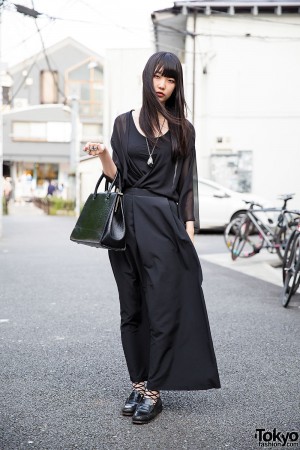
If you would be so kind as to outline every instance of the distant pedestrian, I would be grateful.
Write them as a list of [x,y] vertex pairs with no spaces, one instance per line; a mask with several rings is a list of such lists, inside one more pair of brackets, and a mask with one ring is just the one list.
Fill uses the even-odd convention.
[[182,67],[178,58],[170,52],[160,52],[151,56],[143,70],[143,103],[141,109],[131,111],[116,117],[111,142],[113,153],[111,158],[106,146],[101,143],[88,142],[83,149],[92,155],[99,155],[105,175],[112,181],[118,169],[122,182],[126,228],[126,251],[109,251],[109,257],[118,288],[120,301],[122,343],[133,389],[122,410],[123,415],[132,416],[133,424],[147,423],[163,410],[159,390],[203,390],[221,387],[202,287],[202,273],[199,259],[193,244],[194,234],[194,194],[193,180],[197,183],[194,127],[185,117],[186,106],[184,97]]
[[8,206],[9,202],[12,197],[13,190],[12,185],[11,178],[9,177],[4,177],[3,180],[3,188],[4,206],[4,210],[7,215],[8,211]]
[[47,190],[47,196],[53,196],[54,192],[55,192],[56,188],[54,184],[53,185],[50,179],[49,184]]

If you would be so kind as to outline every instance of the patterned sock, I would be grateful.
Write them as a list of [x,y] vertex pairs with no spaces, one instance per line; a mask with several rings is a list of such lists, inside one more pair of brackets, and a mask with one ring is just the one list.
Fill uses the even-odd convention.
[[144,381],[142,382],[138,382],[132,383],[133,389],[139,392],[144,395],[145,393],[145,383]]
[[155,404],[160,397],[160,392],[155,390],[150,390],[146,389],[144,397],[146,398],[150,398],[153,402]]

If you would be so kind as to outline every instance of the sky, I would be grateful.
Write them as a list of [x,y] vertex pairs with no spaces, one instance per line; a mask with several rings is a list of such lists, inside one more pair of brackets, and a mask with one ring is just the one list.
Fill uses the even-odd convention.
[[[167,0],[63,0],[15,0],[16,3],[32,8],[40,12],[56,18],[55,21],[46,16],[36,19],[42,35],[46,48],[69,36],[79,41],[101,55],[105,54],[105,48],[148,48],[153,46],[154,39],[151,18],[151,13],[156,10],[172,7],[174,2]],[[13,7],[13,1],[6,0],[6,5],[2,15],[1,36],[1,61],[10,66],[19,62],[41,50],[42,46],[35,19],[16,12]]]

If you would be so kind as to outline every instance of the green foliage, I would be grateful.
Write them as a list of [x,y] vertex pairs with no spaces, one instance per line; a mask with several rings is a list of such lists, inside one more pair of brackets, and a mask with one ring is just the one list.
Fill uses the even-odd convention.
[[44,210],[45,213],[49,215],[74,215],[75,205],[75,201],[71,200],[66,200],[62,198],[56,197],[48,197],[44,198],[35,198],[34,201],[35,205]]
[[5,196],[3,195],[2,199],[3,211],[3,215],[8,215],[8,205],[6,199],[5,201]]
[[55,197],[53,197],[49,199],[49,214],[51,215],[55,215],[59,214],[63,215],[64,214],[69,215],[73,215],[74,213],[75,205],[75,201],[69,200],[65,200],[61,198]]

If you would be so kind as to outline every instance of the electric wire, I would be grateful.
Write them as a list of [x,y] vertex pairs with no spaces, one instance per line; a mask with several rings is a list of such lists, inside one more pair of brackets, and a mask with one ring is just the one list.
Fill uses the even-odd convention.
[[[12,104],[13,100],[15,99],[17,95],[24,85],[34,66],[37,65],[37,61],[40,55],[40,51],[32,57],[28,58],[32,63],[29,67],[29,68],[24,67],[24,68],[27,72],[26,76],[23,79],[15,91],[10,100],[10,104]],[[51,25],[55,25],[55,21],[51,21],[44,27],[42,28],[46,28],[46,26]],[[70,0],[67,2],[73,4],[76,0]],[[36,35],[40,33],[37,31],[31,37]],[[26,39],[21,42],[21,44],[24,44],[24,42],[29,39]],[[65,98],[65,96],[63,93],[63,97]],[[20,45],[19,43],[18,46]]]
[[[247,39],[256,39],[266,41],[270,40],[277,41],[299,41],[300,37],[290,36],[282,36],[254,35],[250,33],[247,33],[239,35],[217,33],[219,32],[207,33],[197,33],[197,36],[210,37],[216,37],[228,39],[228,38]],[[247,20],[252,22],[258,20],[262,22],[268,22],[276,24],[281,24],[284,22],[268,19],[261,19],[256,17],[252,17],[249,19],[235,15],[231,15],[230,13],[222,12],[212,9],[211,11],[213,14],[220,15],[233,19]],[[71,19],[60,17],[56,17],[45,14],[43,15],[54,20],[76,22],[99,26],[99,22],[77,19]],[[144,32],[144,29],[121,26],[116,23],[111,21],[115,26],[120,28],[135,35],[137,34],[136,31]],[[157,24],[158,27],[169,28],[169,34],[176,33],[188,33],[178,29],[161,24]],[[81,3],[88,7],[93,11],[97,12],[101,17],[103,16],[98,9],[94,7],[84,0],[80,0]],[[182,50],[175,46],[169,45],[168,48],[176,50]],[[300,26],[300,24],[294,24],[289,22],[285,22],[285,25]],[[160,30],[161,33],[168,34],[168,32]],[[149,42],[156,44],[156,42],[152,40]],[[152,27],[149,32],[153,31]]]
[[[35,23],[38,33],[39,34],[42,46],[42,50],[47,64],[48,68],[52,75],[54,84],[55,85],[58,92],[62,97],[64,99],[63,102],[65,104],[67,103],[67,99],[65,93],[60,89],[59,85],[58,80],[55,76],[55,74],[51,67],[48,55],[46,49],[44,41],[38,24],[36,18],[34,18]],[[33,10],[34,8],[34,2],[35,1],[31,0],[32,6]]]
[[[25,38],[22,39],[19,43],[8,48],[4,51],[4,58],[7,53],[9,53],[8,54],[13,51],[21,45],[22,45],[33,38],[39,34],[39,33],[40,32],[36,31],[35,32]],[[46,14],[42,14],[42,15],[41,19],[45,18],[50,20],[43,26],[40,26],[40,31],[43,31],[47,28],[52,25],[55,25],[56,19],[53,17]],[[5,13],[12,13],[16,15],[17,18],[21,15],[14,9],[4,8]],[[70,4],[70,6],[71,6],[79,0],[68,0],[64,7],[66,7],[66,4]],[[14,5],[10,0],[6,0],[7,4]]]
[[[166,35],[183,34],[191,36],[192,38],[205,37],[215,37],[229,39],[227,38],[236,39],[258,39],[266,42],[275,40],[284,42],[299,41],[300,37],[290,36],[263,36],[244,33],[240,35],[227,34],[223,34],[215,32],[211,33],[197,33],[194,35],[188,32],[161,24],[157,24],[157,27],[165,28],[163,32],[160,28],[159,33]],[[42,15],[51,19],[51,21],[42,28],[39,28],[36,22],[37,32],[33,35],[31,37],[37,34],[43,39],[41,36],[41,29],[47,28],[49,24],[55,24],[56,20],[64,21],[79,22],[99,26],[99,22],[89,21],[85,21],[74,19],[69,19],[61,17],[55,17],[45,14]],[[114,23],[114,25],[136,35],[136,31],[142,31],[142,29],[125,27]],[[237,15],[232,16],[231,14],[214,10],[210,11],[217,15],[222,15],[231,19],[238,18]],[[177,51],[182,51],[182,48],[169,44],[164,44],[164,47],[170,50]],[[87,2],[83,0],[80,0],[81,3],[87,6],[92,10],[96,12],[100,15],[100,11],[96,8],[92,6]],[[240,20],[248,20],[252,22],[258,20],[259,18],[255,17],[251,17],[251,20],[241,16]],[[265,19],[260,19],[263,22],[271,22],[275,24],[281,24],[281,22]],[[295,25],[300,26],[300,24],[293,24],[285,21],[285,25]],[[154,40],[150,38],[150,42],[155,45],[158,43]],[[185,53],[195,54],[193,51],[185,50]],[[203,56],[206,52],[196,52],[195,53]],[[24,40],[24,42],[30,39],[30,36]],[[43,52],[46,46],[43,43]],[[149,32],[153,31],[152,26]]]
[[16,96],[22,88],[24,85],[26,81],[36,63],[37,59],[39,55],[37,54],[34,60],[31,65],[27,71],[27,74],[23,79],[16,90],[15,89],[14,93],[10,99],[10,100],[9,104],[11,105],[13,101],[16,97]]

